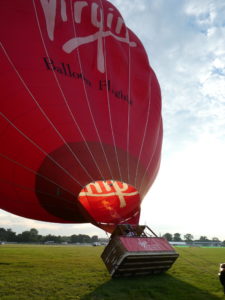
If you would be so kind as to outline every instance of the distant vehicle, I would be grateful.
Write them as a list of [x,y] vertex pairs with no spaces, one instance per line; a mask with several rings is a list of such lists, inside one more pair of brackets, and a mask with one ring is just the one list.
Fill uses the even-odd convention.
[[102,244],[103,246],[108,244],[108,242],[101,242],[101,246]]
[[99,242],[95,242],[91,245],[96,246],[100,246],[102,244]]
[[51,244],[49,245],[54,244],[56,243],[53,241],[47,241],[43,243],[46,244]]

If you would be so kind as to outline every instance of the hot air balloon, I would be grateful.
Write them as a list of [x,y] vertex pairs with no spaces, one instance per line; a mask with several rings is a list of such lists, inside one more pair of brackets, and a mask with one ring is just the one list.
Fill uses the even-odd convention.
[[0,106],[0,208],[16,215],[42,221],[64,223],[91,223],[109,232],[113,230],[118,223],[138,224],[141,202],[154,181],[159,168],[162,138],[161,98],[159,85],[142,44],[135,34],[127,28],[119,12],[108,0],[65,1],[53,0],[14,1],[2,0],[0,4],[0,65],[1,81]]

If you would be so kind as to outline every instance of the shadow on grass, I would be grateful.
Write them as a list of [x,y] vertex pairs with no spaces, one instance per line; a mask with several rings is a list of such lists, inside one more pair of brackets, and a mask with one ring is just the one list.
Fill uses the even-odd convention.
[[222,297],[218,297],[213,295],[208,292],[193,286],[168,274],[163,274],[156,276],[139,277],[127,278],[122,278],[112,279],[108,281],[102,285],[98,287],[92,292],[81,297],[81,300],[125,300],[173,300],[215,300],[222,299]]

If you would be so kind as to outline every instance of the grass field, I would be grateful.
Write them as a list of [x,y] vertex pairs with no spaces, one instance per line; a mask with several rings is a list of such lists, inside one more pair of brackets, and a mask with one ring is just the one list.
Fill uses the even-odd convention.
[[17,300],[32,299],[58,299],[62,300],[66,299],[97,300],[109,299],[124,300],[140,300],[144,299],[155,300],[212,300],[225,299],[220,283],[217,276],[219,264],[225,261],[225,248],[175,248],[181,255],[173,267],[165,274],[152,276],[120,279],[111,279],[100,257],[103,247],[74,246],[50,246],[0,245],[0,300],[13,299]]

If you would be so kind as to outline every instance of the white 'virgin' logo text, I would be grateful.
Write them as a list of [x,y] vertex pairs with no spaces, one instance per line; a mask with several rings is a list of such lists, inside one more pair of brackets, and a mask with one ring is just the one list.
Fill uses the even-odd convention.
[[[88,9],[89,6],[91,6],[91,24],[98,29],[95,34],[88,35],[84,37],[73,37],[62,46],[62,49],[67,53],[71,53],[80,46],[86,44],[97,41],[97,67],[100,72],[103,73],[105,72],[105,60],[104,51],[103,38],[111,36],[112,37],[119,41],[127,44],[131,47],[136,47],[136,43],[129,40],[129,33],[126,27],[125,33],[126,31],[125,37],[118,36],[120,35],[124,23],[123,19],[118,15],[115,28],[115,33],[111,32],[114,17],[113,13],[114,9],[109,7],[106,18],[104,18],[103,9],[96,3],[93,1],[91,5],[86,1],[76,1],[73,8],[74,10],[74,20],[75,24],[81,24],[82,20],[82,13],[84,9]],[[54,41],[54,34],[56,14],[56,10],[57,0],[40,0],[44,13],[45,17],[47,30],[50,40]],[[66,1],[65,0],[61,0],[61,18],[63,22],[67,22]],[[106,26],[108,30],[104,31],[104,19],[106,20]]]

